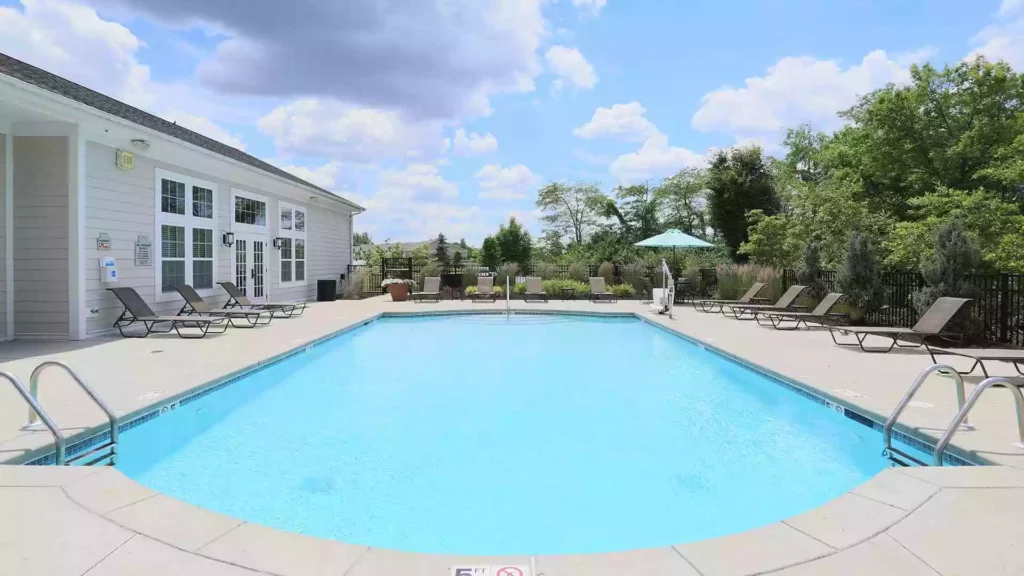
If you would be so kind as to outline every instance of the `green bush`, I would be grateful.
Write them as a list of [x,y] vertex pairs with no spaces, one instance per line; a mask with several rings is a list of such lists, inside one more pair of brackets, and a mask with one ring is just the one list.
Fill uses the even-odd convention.
[[753,264],[732,264],[728,265],[719,265],[716,270],[717,280],[717,299],[738,299],[748,290],[753,283],[760,282],[766,283],[767,287],[758,294],[759,297],[767,298],[773,302],[781,295],[782,277],[780,272],[772,268]]
[[465,287],[464,293],[468,296],[475,294],[478,292],[478,287],[475,285],[470,285],[472,286]]
[[348,280],[344,293],[345,298],[349,298],[351,299],[358,298],[362,292],[368,277],[367,271],[360,269],[355,272]]
[[463,288],[475,287],[477,285],[478,273],[478,267],[474,265],[467,265],[464,269],[462,276]]
[[827,288],[823,279],[822,274],[820,251],[819,244],[810,241],[806,246],[804,252],[804,262],[803,269],[798,273],[797,277],[798,283],[807,287],[803,294],[810,300],[816,304],[824,298],[827,292]]
[[881,279],[877,256],[870,235],[858,231],[850,237],[847,255],[838,279],[838,288],[844,295],[844,299],[851,321],[859,322],[865,314],[879,309],[884,303],[885,294]]
[[518,295],[525,295],[526,291],[526,282],[520,282],[519,283],[515,283],[512,287],[513,294]]
[[569,279],[581,282],[586,282],[589,277],[589,269],[587,265],[577,262],[569,264],[568,273]]
[[493,291],[495,297],[499,298],[503,298],[505,294],[505,290],[504,286],[494,286]]
[[436,263],[432,262],[422,266],[420,273],[416,277],[417,285],[421,287],[425,285],[424,280],[427,277],[439,277],[442,272],[441,266]]
[[532,275],[545,279],[557,279],[559,275],[557,266],[552,264],[542,263],[534,266]]
[[549,297],[560,297],[562,288],[574,288],[576,297],[589,296],[590,292],[589,285],[586,283],[574,280],[556,280],[543,280],[542,285],[543,290]]
[[510,284],[516,283],[516,278],[519,274],[520,269],[517,263],[508,263],[498,267],[495,279],[495,285],[504,288],[506,284],[506,278]]
[[606,286],[610,286],[614,281],[614,275],[615,269],[614,265],[610,262],[604,262],[599,266],[597,275],[604,278]]
[[646,275],[645,267],[641,264],[633,264],[620,267],[620,272],[623,282],[629,285],[634,289],[634,293],[649,294],[650,290],[653,285],[651,281]]
[[[978,290],[974,285],[966,281],[966,275],[975,272],[981,261],[981,255],[959,221],[952,224],[942,226],[936,237],[934,252],[926,258],[920,269],[926,285],[914,295],[913,302],[918,314],[924,314],[939,297],[977,298]],[[969,306],[965,307],[947,327],[950,331],[964,334],[968,338],[974,339],[980,335],[982,323],[972,312]]]
[[614,294],[617,298],[625,298],[632,297],[638,292],[635,288],[629,284],[615,284],[608,287],[608,290]]

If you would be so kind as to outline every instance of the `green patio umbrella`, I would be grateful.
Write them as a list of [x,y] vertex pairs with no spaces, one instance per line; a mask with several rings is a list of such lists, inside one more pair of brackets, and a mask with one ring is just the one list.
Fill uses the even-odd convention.
[[676,266],[676,248],[710,248],[714,245],[684,233],[676,229],[670,229],[663,233],[636,243],[635,246],[650,247],[669,247],[673,248],[673,266]]

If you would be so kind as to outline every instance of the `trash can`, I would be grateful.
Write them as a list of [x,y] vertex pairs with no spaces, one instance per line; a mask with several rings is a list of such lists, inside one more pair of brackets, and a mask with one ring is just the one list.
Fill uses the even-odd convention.
[[334,301],[337,299],[337,281],[332,279],[328,280],[317,280],[317,302]]

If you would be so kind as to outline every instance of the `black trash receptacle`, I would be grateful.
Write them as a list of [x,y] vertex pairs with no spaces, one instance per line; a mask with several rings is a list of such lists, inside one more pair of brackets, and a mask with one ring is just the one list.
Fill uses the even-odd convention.
[[330,280],[317,280],[317,302],[334,301],[337,299],[337,281],[332,279]]

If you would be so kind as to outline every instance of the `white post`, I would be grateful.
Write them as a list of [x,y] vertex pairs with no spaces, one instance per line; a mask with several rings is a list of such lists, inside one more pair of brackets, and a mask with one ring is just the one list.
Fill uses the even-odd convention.
[[510,314],[510,278],[508,275],[506,278],[506,312],[507,318]]
[[14,140],[12,133],[13,126],[9,124],[5,127],[5,200],[5,285],[6,300],[4,304],[6,312],[6,340],[13,340],[14,336],[14,271],[13,264],[14,244],[13,240],[14,232],[14,204],[13,200],[14,192],[14,158],[13,154]]

